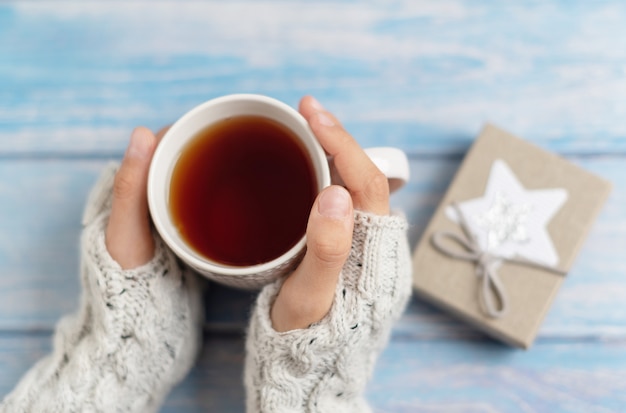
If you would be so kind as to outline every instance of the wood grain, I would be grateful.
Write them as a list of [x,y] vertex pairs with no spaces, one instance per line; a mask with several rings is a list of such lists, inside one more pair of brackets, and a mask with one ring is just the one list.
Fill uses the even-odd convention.
[[[25,160],[0,160],[0,257],[4,274],[0,281],[0,329],[50,331],[58,318],[75,307],[79,290],[77,271],[78,266],[81,210],[90,187],[107,160]],[[563,337],[626,337],[626,287],[623,279],[626,268],[622,258],[622,240],[626,238],[626,218],[622,207],[626,202],[626,182],[619,179],[623,167],[621,159],[605,158],[573,159],[583,167],[615,182],[614,191],[585,244],[546,320],[541,335]],[[413,248],[459,164],[456,160],[411,159],[411,168],[413,176],[408,185],[392,198],[392,206],[405,212],[410,224],[409,237]],[[399,333],[417,337],[448,336],[461,327],[416,300],[398,327]],[[245,324],[251,298],[249,293],[228,292],[231,301],[220,299],[226,289],[221,287],[216,293],[208,293],[219,303],[208,308],[209,321],[217,328],[240,328]]]
[[8,2],[0,5],[0,93],[0,153],[97,153],[122,151],[131,128],[142,123],[154,129],[173,121],[196,104],[212,97],[233,92],[267,93],[295,106],[301,95],[313,92],[367,145],[393,144],[414,152],[434,154],[460,154],[487,120],[554,150],[566,153],[625,153],[625,116],[626,4],[619,1],[566,1],[501,3],[493,1],[450,1],[337,2],[241,1],[232,2],[194,1],[125,2],[125,7],[102,1],[78,2]]
[[[50,349],[50,334],[58,318],[76,307],[79,292],[78,277],[80,218],[86,195],[106,161],[121,158],[132,128],[142,124],[156,130],[208,98],[235,92],[264,93],[296,106],[300,96],[312,93],[340,118],[363,146],[393,145],[405,149],[411,158],[412,179],[392,200],[393,207],[404,210],[410,222],[409,241],[414,246],[457,169],[464,153],[487,120],[563,156],[611,181],[615,188],[548,314],[534,347],[526,352],[511,349],[490,340],[441,311],[414,299],[396,328],[367,392],[375,412],[623,412],[626,405],[626,265],[623,258],[626,236],[626,3],[618,0],[566,0],[499,2],[492,0],[295,1],[273,0],[124,2],[30,1],[0,1],[0,397],[9,391],[24,371]],[[242,411],[242,334],[253,295],[216,286],[206,294],[207,334],[203,355],[187,379],[169,397],[163,412]]]
[[[518,351],[493,342],[471,339],[413,341],[393,340],[383,354],[368,389],[368,399],[375,411],[380,413],[439,412],[463,413],[494,412],[526,413],[530,412],[621,413],[626,402],[626,365],[623,361],[623,355],[626,350],[626,342],[575,341],[571,342],[547,341],[527,352]],[[203,352],[196,366],[185,380],[173,390],[162,410],[163,413],[243,412],[243,388],[241,380],[244,353],[243,340],[238,336],[220,334],[206,336]],[[49,340],[44,335],[0,337],[0,366],[4,374],[0,375],[0,394],[4,394],[12,387],[14,380],[49,349]]]

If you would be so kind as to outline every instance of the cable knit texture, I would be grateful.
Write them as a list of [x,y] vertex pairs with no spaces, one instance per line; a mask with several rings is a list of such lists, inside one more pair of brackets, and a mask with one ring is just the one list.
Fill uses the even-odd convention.
[[147,264],[132,270],[123,270],[108,254],[105,244],[104,233],[110,211],[112,185],[117,166],[111,164],[104,172],[89,197],[83,219],[84,227],[81,246],[81,274],[82,294],[78,311],[61,319],[56,328],[52,353],[34,366],[0,405],[0,413],[23,413],[48,412],[71,413],[156,412],[172,387],[186,375],[193,363],[200,347],[201,319],[200,292],[194,276],[183,271],[175,258],[159,238],[155,236],[156,249],[154,258]]
[[247,394],[247,409],[248,413],[325,412],[341,413],[346,412],[362,413],[370,411],[364,398],[364,389],[372,373],[376,359],[387,344],[393,322],[398,319],[407,304],[411,289],[410,253],[406,233],[407,224],[404,218],[397,216],[376,216],[357,212],[351,253],[343,269],[337,286],[335,299],[329,312],[324,319],[308,328],[279,333],[271,327],[270,309],[281,286],[281,280],[266,286],[259,295],[251,320],[246,345],[245,383]]
[[[122,270],[106,251],[104,233],[110,211],[111,193],[116,166],[109,166],[90,195],[84,214],[81,265],[82,293],[79,310],[61,320],[56,329],[52,353],[34,366],[0,405],[0,413],[115,413],[119,412],[146,413],[157,411],[170,390],[190,369],[198,352],[201,332],[200,290],[193,275],[182,269],[173,255],[156,235],[156,255],[148,264],[133,270]],[[281,281],[270,284],[261,291],[251,318],[246,345],[245,380],[248,413],[321,412],[369,412],[363,393],[378,356],[387,343],[392,325],[404,310],[411,291],[411,270],[405,218],[397,216],[380,217],[357,212],[351,252],[339,279],[333,304],[325,318],[306,329],[277,333],[271,326],[270,308],[281,287]]]

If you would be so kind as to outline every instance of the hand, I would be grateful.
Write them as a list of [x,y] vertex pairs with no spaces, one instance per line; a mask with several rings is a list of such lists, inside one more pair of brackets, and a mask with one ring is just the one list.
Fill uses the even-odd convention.
[[347,187],[330,186],[319,194],[311,210],[307,230],[307,251],[301,264],[284,282],[271,310],[272,324],[275,330],[280,332],[303,328],[321,320],[328,312],[334,300],[336,284],[343,266],[350,253],[354,218],[353,209],[380,215],[389,215],[389,188],[387,178],[373,163],[354,139],[341,125],[334,116],[327,111],[313,97],[304,97],[300,103],[299,111],[305,117],[318,140],[329,156],[333,157],[335,169]]
[[122,163],[115,177],[111,212],[105,235],[105,240],[107,249],[112,258],[124,269],[132,269],[147,263],[153,257],[155,248],[151,228],[146,191],[149,166],[158,142],[168,128],[161,129],[156,136],[148,129],[143,127],[138,127],[133,132]]

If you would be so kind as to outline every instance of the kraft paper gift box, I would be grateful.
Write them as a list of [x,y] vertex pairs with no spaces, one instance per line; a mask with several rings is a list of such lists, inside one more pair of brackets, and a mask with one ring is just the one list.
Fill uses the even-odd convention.
[[486,125],[470,149],[417,246],[413,256],[414,289],[417,295],[445,309],[467,321],[486,333],[513,346],[529,349],[557,292],[564,281],[594,221],[612,188],[608,182],[556,155],[539,148],[492,125]]

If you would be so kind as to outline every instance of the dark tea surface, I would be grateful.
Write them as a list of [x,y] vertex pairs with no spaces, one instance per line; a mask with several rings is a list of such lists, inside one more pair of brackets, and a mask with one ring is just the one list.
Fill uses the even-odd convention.
[[210,126],[195,136],[183,150],[174,168],[171,182],[169,205],[172,218],[182,238],[200,254],[219,263],[236,266],[244,266],[264,263],[276,258],[295,245],[305,233],[308,216],[316,194],[316,181],[311,162],[302,145],[291,131],[278,122],[260,116],[239,116],[223,120]]

